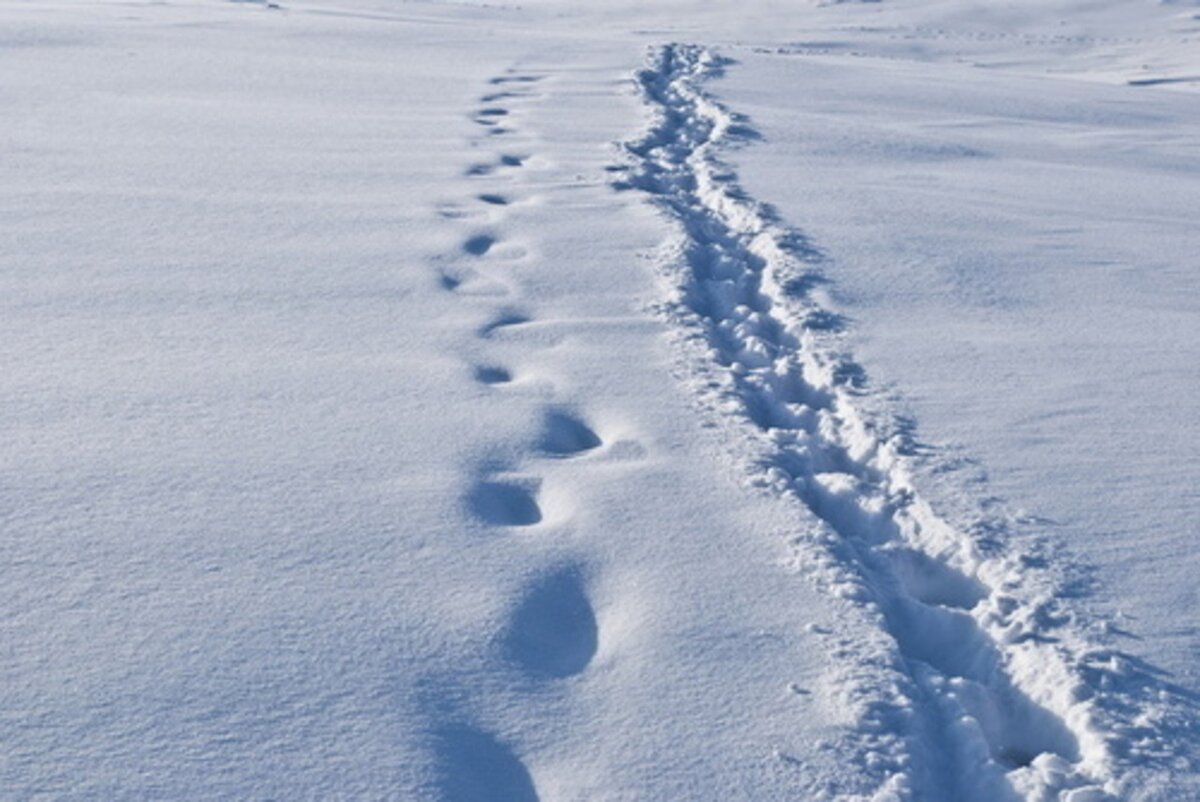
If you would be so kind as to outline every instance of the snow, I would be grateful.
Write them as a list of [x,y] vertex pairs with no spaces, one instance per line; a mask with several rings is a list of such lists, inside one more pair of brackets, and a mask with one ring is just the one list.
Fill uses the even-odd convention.
[[[920,423],[921,440],[955,445],[933,459],[932,473],[957,460],[973,460],[958,485],[976,483],[1012,506],[1022,537],[1049,534],[1065,546],[1083,625],[1115,634],[1100,641],[1139,669],[1113,692],[1139,694],[1136,686],[1161,670],[1174,704],[1189,708],[1163,733],[1163,749],[1194,756],[1190,737],[1195,677],[1194,517],[1198,435],[1188,401],[1199,391],[1191,365],[1200,364],[1195,258],[1198,237],[1190,213],[1200,202],[1200,179],[1188,155],[1195,150],[1196,108],[1176,95],[1013,75],[1001,84],[977,69],[932,61],[892,65],[885,74],[840,55],[747,54],[721,85],[721,98],[752,116],[766,141],[735,156],[747,193],[771,201],[826,251],[836,310],[851,319],[852,350],[878,384],[902,395],[905,416]],[[946,505],[966,491],[952,487]],[[1177,778],[1171,793],[1194,781]],[[930,475],[925,483],[956,484]]]
[[716,799],[1005,800],[1186,799],[1197,795],[1195,534],[1197,310],[1197,13],[1187,3],[1018,2],[981,7],[956,0],[863,3],[533,2],[521,6],[376,0],[0,3],[0,96],[10,112],[1,141],[0,406],[4,411],[0,785],[11,798]]

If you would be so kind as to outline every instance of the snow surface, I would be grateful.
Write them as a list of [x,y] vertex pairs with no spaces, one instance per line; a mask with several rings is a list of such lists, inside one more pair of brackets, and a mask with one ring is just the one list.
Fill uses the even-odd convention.
[[18,799],[772,799],[997,800],[1200,799],[1196,603],[1198,276],[1200,13],[1189,3],[882,0],[876,3],[533,2],[520,6],[379,0],[5,3],[0,3],[2,272],[0,406],[4,411],[0,797]]

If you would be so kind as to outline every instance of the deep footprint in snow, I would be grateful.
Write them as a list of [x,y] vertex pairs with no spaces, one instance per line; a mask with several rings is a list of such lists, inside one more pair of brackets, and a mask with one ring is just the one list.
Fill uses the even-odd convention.
[[898,547],[883,550],[897,579],[908,594],[924,604],[965,610],[969,610],[988,595],[985,587],[977,580],[955,569],[946,563],[915,549]]
[[453,204],[447,204],[437,208],[437,214],[444,219],[453,220],[466,220],[483,218],[486,214],[479,210],[465,209]]
[[469,254],[476,256],[481,256],[487,253],[496,242],[495,238],[486,234],[480,234],[471,237],[464,242],[462,246],[462,250]]
[[494,77],[488,82],[493,85],[499,85],[513,83],[534,83],[542,80],[542,76],[538,76],[525,74],[519,74],[515,75],[507,75]]
[[[465,173],[468,177],[480,177],[492,174],[499,167],[506,167],[513,168],[522,167],[529,157],[528,155],[508,154],[501,154],[495,163],[477,163],[470,166]],[[502,128],[491,128],[489,133],[508,132],[512,129]],[[492,121],[482,121],[487,125],[492,125]]]
[[499,124],[502,118],[510,114],[507,109],[500,107],[485,107],[474,114],[472,118],[476,123],[487,126],[495,126]]
[[528,323],[532,320],[529,316],[513,310],[504,310],[496,318],[484,326],[479,331],[479,337],[488,338],[503,329]]
[[474,376],[476,380],[483,384],[492,385],[508,383],[512,381],[512,376],[509,371],[499,366],[481,365],[476,367],[474,371]]
[[486,204],[503,206],[509,204],[509,199],[502,195],[491,193],[485,193],[477,196],[477,199]]
[[467,495],[467,503],[474,515],[486,523],[498,526],[522,527],[537,524],[542,520],[542,512],[535,499],[533,492],[525,486],[512,482],[490,480],[477,483]]
[[591,661],[598,648],[598,628],[593,608],[587,596],[583,574],[578,566],[568,566],[556,570],[540,578],[529,587],[514,612],[510,626],[503,639],[503,648],[507,657],[531,675],[547,678],[564,678],[582,672]]
[[993,759],[1011,768],[1026,766],[1041,753],[1052,753],[1070,762],[1079,760],[1079,742],[1065,720],[1040,705],[1012,683],[1003,670],[1003,659],[996,644],[969,613],[941,606],[931,606],[915,600],[900,598],[885,611],[899,647],[905,658],[923,663],[942,675],[953,690],[955,700],[979,725]]
[[438,768],[438,799],[443,802],[538,802],[538,796],[528,769],[510,749],[491,735],[467,726],[457,725],[442,728],[434,732],[435,746]]
[[500,298],[509,294],[509,288],[500,282],[489,278],[475,271],[442,271],[439,275],[439,282],[443,289],[466,296]]
[[480,97],[480,102],[487,104],[507,99],[528,99],[538,97],[535,93],[529,90],[514,91],[510,90],[505,90],[492,93]]
[[598,435],[579,418],[563,410],[551,410],[546,413],[543,423],[542,434],[538,444],[540,449],[546,453],[558,456],[569,456],[599,447],[602,443]]

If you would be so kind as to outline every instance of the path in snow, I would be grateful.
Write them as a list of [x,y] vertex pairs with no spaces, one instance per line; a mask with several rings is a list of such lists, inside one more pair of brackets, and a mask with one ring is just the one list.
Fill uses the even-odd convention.
[[[449,211],[445,216],[462,219],[470,228],[454,267],[438,269],[443,288],[488,307],[493,320],[477,333],[487,342],[534,323],[534,318],[505,306],[520,298],[521,290],[505,272],[505,264],[526,255],[524,247],[508,245],[505,233],[511,205],[537,198],[521,184],[519,173],[531,156],[506,150],[465,170],[467,178],[489,185],[457,211]],[[599,635],[596,614],[589,596],[587,568],[581,559],[562,557],[558,563],[528,577],[509,620],[495,638],[502,657],[536,683],[553,682],[584,672],[597,651]],[[539,798],[529,771],[519,757],[493,734],[464,723],[439,723],[434,744],[438,754],[439,796],[449,802],[480,802],[501,798],[515,802],[535,802]],[[542,482],[534,464],[527,466],[486,462],[478,466],[466,502],[472,514],[502,537],[543,523],[545,517],[538,498]],[[543,76],[511,73],[493,77],[488,84],[505,89],[484,94],[472,119],[486,129],[485,141],[474,141],[476,147],[520,137],[520,106],[540,99],[533,87]],[[574,457],[604,445],[595,432],[568,406],[557,400],[540,411],[541,434],[530,450],[546,459]],[[502,394],[514,375],[497,360],[487,360],[474,367],[475,378]],[[471,210],[471,202],[484,208],[482,216]]]
[[[656,333],[664,328],[630,306],[630,289],[647,299],[654,274],[621,243],[621,217],[632,213],[660,237],[662,221],[634,194],[613,194],[609,182],[613,144],[582,136],[573,108],[637,102],[610,70],[581,69],[576,54],[565,65],[550,63],[497,75],[468,115],[477,128],[457,196],[437,206],[437,213],[456,233],[453,245],[429,261],[437,287],[482,323],[467,328],[461,351],[484,404],[525,418],[519,432],[498,430],[460,470],[461,509],[469,516],[473,559],[499,561],[511,577],[510,587],[492,596],[483,651],[494,665],[483,679],[457,669],[417,682],[415,706],[427,717],[434,758],[429,795],[450,800],[484,800],[501,790],[512,799],[680,797],[751,790],[759,799],[826,785],[844,772],[828,768],[837,755],[805,756],[814,732],[841,732],[812,667],[822,656],[804,622],[827,618],[810,588],[796,587],[793,569],[775,563],[786,542],[779,524],[787,515],[767,499],[751,499],[708,457],[685,457],[706,447],[686,409],[687,388],[666,383],[669,348]],[[836,782],[845,789],[869,789],[873,776],[850,766]],[[679,409],[647,410],[641,394],[652,385],[663,400],[679,397]],[[584,159],[547,143],[570,137]],[[856,640],[853,615],[838,628]],[[628,397],[640,405],[637,414],[622,410]],[[573,220],[572,205],[583,210],[584,227]],[[766,543],[756,533],[775,529]],[[682,715],[687,730],[670,723]]]
[[[629,147],[638,161],[618,187],[648,191],[681,225],[676,295],[665,312],[680,325],[701,333],[710,359],[706,389],[749,420],[761,434],[762,448],[753,468],[761,484],[798,498],[828,526],[826,537],[810,543],[819,578],[831,592],[857,597],[878,615],[880,624],[894,640],[900,698],[879,704],[864,715],[864,733],[903,732],[904,744],[870,743],[890,755],[899,784],[921,799],[1002,799],[1072,792],[1074,798],[1104,798],[1122,788],[1114,750],[1128,750],[1129,706],[1145,676],[1103,699],[1109,681],[1096,673],[1106,656],[1072,627],[1070,612],[1037,570],[1040,558],[954,530],[917,492],[905,460],[912,447],[908,433],[863,414],[860,404],[862,370],[836,348],[837,321],[810,294],[822,281],[819,252],[736,186],[736,177],[714,151],[757,136],[748,122],[711,101],[697,84],[720,73],[725,62],[698,46],[665,47],[639,79],[648,101],[657,108],[658,120],[647,136]],[[1134,736],[1146,743],[1172,737],[1164,731]],[[1143,713],[1151,715],[1152,691],[1140,697]]]

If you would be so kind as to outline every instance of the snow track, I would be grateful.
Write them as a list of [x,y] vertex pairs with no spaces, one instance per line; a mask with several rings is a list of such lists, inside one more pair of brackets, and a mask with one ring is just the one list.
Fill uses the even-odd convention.
[[[560,692],[566,682],[586,673],[596,655],[601,632],[589,585],[599,570],[583,556],[564,548],[565,553],[548,559],[531,546],[540,539],[553,541],[574,509],[548,506],[544,497],[545,465],[584,457],[608,445],[567,399],[548,391],[551,397],[536,403],[537,435],[520,450],[532,458],[520,461],[488,455],[466,471],[469,479],[462,505],[478,525],[491,549],[510,549],[528,570],[488,646],[511,674],[513,694],[526,694],[521,703],[536,707],[531,695]],[[512,242],[509,235],[524,232],[518,241],[534,246],[537,238],[511,219],[519,206],[541,202],[537,183],[525,174],[533,154],[507,146],[465,170],[473,197],[445,205],[441,214],[466,230],[456,251],[436,258],[441,287],[488,316],[489,322],[475,331],[484,362],[474,365],[472,373],[495,403],[512,405],[522,391],[513,369],[502,365],[497,350],[531,359],[547,344],[535,331],[545,323],[527,309],[529,291],[514,268],[529,257],[527,249]],[[428,793],[439,799],[469,802],[497,799],[532,802],[542,798],[541,781],[508,735],[471,720],[470,714],[456,710],[448,715],[439,709],[430,716],[440,721],[431,733],[437,778]],[[511,72],[489,78],[490,91],[478,100],[485,105],[470,116],[484,131],[470,141],[473,149],[491,151],[490,145],[519,143],[531,148],[536,141],[521,120],[542,96],[533,89],[546,76]]]
[[627,146],[637,161],[616,186],[647,191],[684,231],[666,265],[675,294],[664,310],[700,348],[692,370],[711,408],[746,420],[753,442],[753,483],[803,503],[822,523],[822,532],[796,539],[801,559],[827,590],[857,603],[889,636],[884,655],[857,654],[836,684],[842,697],[857,700],[857,759],[877,777],[880,798],[1001,800],[1019,798],[1105,799],[1118,788],[1109,747],[1082,674],[1080,641],[1054,592],[1031,556],[959,530],[937,514],[914,486],[910,468],[911,438],[902,428],[868,412],[860,367],[838,350],[838,318],[819,303],[821,257],[802,236],[780,224],[770,210],[746,196],[714,151],[758,136],[744,119],[715,103],[697,85],[729,63],[698,46],[670,45],[657,51],[638,81],[657,118],[644,138]]

